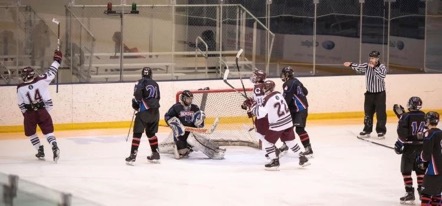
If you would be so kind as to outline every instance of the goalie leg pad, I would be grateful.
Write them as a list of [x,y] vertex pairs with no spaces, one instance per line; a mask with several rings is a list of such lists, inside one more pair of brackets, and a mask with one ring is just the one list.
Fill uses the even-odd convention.
[[192,134],[192,140],[194,140],[193,144],[193,147],[197,149],[212,159],[224,159],[224,156],[226,149],[222,148],[220,148],[218,144],[207,138],[201,135],[196,134]]
[[170,128],[172,129],[174,137],[176,137],[184,135],[185,131],[185,127],[184,126],[181,122],[177,117],[171,117],[167,122]]

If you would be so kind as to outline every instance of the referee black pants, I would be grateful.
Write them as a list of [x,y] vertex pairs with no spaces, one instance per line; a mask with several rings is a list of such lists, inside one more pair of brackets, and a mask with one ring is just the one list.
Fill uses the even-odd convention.
[[364,120],[364,127],[363,131],[370,133],[373,131],[373,121],[374,113],[376,113],[377,124],[376,125],[376,132],[379,133],[386,133],[386,94],[384,90],[383,92],[375,93],[366,92],[365,94],[364,107],[364,111],[365,115]]

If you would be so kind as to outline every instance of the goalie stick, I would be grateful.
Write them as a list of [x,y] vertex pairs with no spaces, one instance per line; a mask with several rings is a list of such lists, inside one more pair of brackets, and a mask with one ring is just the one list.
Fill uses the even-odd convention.
[[196,133],[208,134],[212,134],[216,129],[218,125],[219,121],[219,119],[217,116],[214,121],[214,122],[210,128],[211,129],[206,128],[202,128],[188,127],[184,127],[185,129],[185,131]]

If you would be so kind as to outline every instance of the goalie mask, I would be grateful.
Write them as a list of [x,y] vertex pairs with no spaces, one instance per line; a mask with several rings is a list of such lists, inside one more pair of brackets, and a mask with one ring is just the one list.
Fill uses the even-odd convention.
[[409,111],[417,111],[421,109],[422,107],[422,101],[420,97],[414,96],[410,98],[408,102],[407,107]]
[[264,91],[266,95],[274,91],[275,85],[275,83],[271,80],[266,80],[264,83]]
[[21,73],[21,77],[24,82],[28,82],[33,80],[35,76],[35,72],[33,68],[29,67],[26,67],[22,69]]
[[290,79],[294,77],[294,71],[289,65],[288,67],[284,67],[281,72],[281,75],[280,76],[283,82],[288,81],[286,80]]
[[432,111],[425,113],[425,118],[426,126],[430,125],[437,126],[437,125],[439,121],[439,114],[436,112]]
[[188,90],[184,90],[181,95],[181,99],[180,97],[182,103],[186,106],[188,106],[192,104],[193,96],[192,92],[191,92]]
[[253,72],[251,77],[250,78],[252,83],[260,83],[264,82],[264,81],[266,78],[266,74],[263,70],[255,69],[255,71]]

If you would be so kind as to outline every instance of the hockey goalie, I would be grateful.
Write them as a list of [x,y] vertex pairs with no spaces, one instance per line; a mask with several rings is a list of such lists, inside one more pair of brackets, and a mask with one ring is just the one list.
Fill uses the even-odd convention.
[[187,158],[192,151],[200,151],[212,159],[223,159],[224,157],[225,149],[219,147],[219,145],[206,137],[205,135],[213,132],[217,124],[217,120],[210,130],[204,128],[205,113],[196,105],[192,104],[193,98],[193,94],[188,90],[184,90],[181,95],[180,101],[172,106],[164,116],[168,126],[172,129],[171,135],[164,142],[160,144],[160,152],[166,152],[164,147],[167,142],[171,142],[169,138],[173,138],[174,143],[172,146],[175,157],[177,159]]

